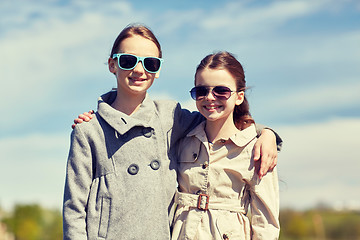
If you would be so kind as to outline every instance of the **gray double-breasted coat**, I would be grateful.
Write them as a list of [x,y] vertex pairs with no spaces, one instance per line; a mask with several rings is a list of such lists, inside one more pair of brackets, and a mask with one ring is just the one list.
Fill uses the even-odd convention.
[[166,240],[170,239],[170,226],[173,198],[176,188],[176,180],[175,161],[171,162],[169,156],[170,145],[202,121],[202,116],[198,113],[194,113],[181,109],[180,105],[174,101],[153,101],[147,96],[136,113],[130,116],[116,110],[109,105],[113,102],[116,96],[116,92],[109,92],[98,99],[98,110],[91,121],[77,125],[71,135],[71,143],[67,167],[63,207],[63,219],[64,239],[147,239]]

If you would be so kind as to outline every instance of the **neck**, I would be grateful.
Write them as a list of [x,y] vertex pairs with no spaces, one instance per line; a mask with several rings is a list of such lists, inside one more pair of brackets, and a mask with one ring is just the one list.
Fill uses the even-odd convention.
[[132,95],[126,94],[122,92],[121,92],[118,87],[117,91],[117,95],[116,98],[112,104],[110,105],[117,110],[122,112],[130,116],[131,115],[135,113],[139,108],[143,101],[146,95],[146,91],[144,94]]
[[219,120],[215,121],[211,121],[207,120],[205,130],[207,137],[210,142],[215,142],[220,139],[227,139],[234,135],[237,130],[238,132],[238,130],[235,125],[231,116],[224,121]]

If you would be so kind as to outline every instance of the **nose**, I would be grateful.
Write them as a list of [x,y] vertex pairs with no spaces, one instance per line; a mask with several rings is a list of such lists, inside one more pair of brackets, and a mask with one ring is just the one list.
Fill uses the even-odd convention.
[[144,69],[141,61],[139,61],[133,70],[134,72],[143,73],[145,72],[145,69]]
[[206,96],[206,99],[212,101],[216,100],[215,96],[213,94],[213,90],[211,90],[213,89],[209,90]]

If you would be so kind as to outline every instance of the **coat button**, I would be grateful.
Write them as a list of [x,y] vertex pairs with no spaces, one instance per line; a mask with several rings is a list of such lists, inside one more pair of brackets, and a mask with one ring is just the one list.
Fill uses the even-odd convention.
[[225,240],[229,240],[229,238],[227,234],[223,234],[223,239]]
[[193,158],[196,159],[198,155],[196,154],[198,153],[193,153]]
[[143,128],[142,132],[145,137],[149,138],[153,135],[154,131],[153,129],[149,127],[150,128]]
[[208,167],[208,163],[205,162],[202,166],[203,169],[206,169]]
[[139,169],[138,165],[136,164],[131,164],[128,168],[128,173],[132,175],[136,175],[138,173]]
[[160,162],[157,160],[153,160],[152,162],[151,160],[150,167],[154,170],[158,170],[160,167]]

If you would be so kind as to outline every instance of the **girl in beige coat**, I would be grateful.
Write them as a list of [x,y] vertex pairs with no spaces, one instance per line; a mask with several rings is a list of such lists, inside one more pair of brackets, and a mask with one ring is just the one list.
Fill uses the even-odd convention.
[[[178,151],[178,175],[179,191],[176,195],[175,200],[178,205],[174,219],[172,239],[264,239],[269,240],[278,239],[279,231],[279,204],[278,181],[276,168],[260,179],[257,174],[258,167],[253,158],[252,150],[257,138],[253,119],[250,116],[248,103],[244,93],[246,87],[243,69],[240,63],[229,52],[221,52],[206,56],[198,66],[195,76],[195,87],[190,91],[199,111],[207,120],[199,125],[180,141]],[[249,206],[251,211],[248,218],[248,210]]]

